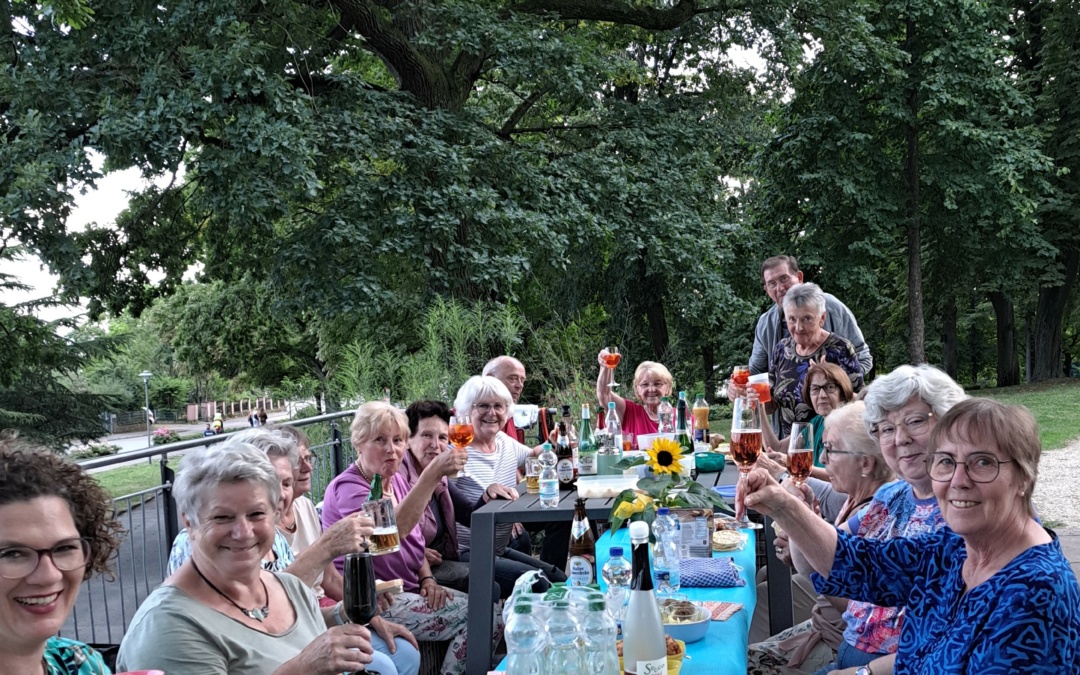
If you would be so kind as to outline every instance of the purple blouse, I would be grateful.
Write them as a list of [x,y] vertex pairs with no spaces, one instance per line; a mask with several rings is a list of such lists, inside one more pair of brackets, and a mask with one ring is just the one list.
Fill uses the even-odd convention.
[[[405,592],[419,592],[418,580],[421,567],[425,560],[424,539],[419,522],[406,536],[400,536],[400,548],[398,552],[373,557],[375,573],[379,580],[402,579]],[[370,491],[370,483],[362,476],[356,464],[352,464],[327,486],[322,509],[322,522],[324,531],[343,518],[360,511]],[[396,496],[403,496],[409,492],[408,481],[398,472],[388,480]],[[343,571],[343,557],[335,559],[335,565],[339,571]]]

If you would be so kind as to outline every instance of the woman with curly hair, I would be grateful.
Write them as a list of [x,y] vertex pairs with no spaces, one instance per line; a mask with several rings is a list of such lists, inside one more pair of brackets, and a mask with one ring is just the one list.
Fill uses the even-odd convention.
[[72,609],[83,581],[95,574],[110,573],[108,562],[119,546],[120,525],[113,517],[111,500],[97,482],[76,465],[57,456],[46,449],[10,440],[0,440],[0,598],[0,661],[6,674],[20,675],[101,675],[109,672],[100,655],[82,643],[56,637]]

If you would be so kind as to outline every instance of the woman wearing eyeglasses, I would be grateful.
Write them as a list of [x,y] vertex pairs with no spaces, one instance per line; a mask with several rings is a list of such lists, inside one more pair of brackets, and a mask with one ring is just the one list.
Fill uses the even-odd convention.
[[9,440],[0,440],[0,588],[3,599],[0,615],[0,670],[9,675],[100,675],[110,672],[97,652],[82,643],[57,637],[73,606],[83,581],[95,574],[110,572],[107,563],[119,546],[120,524],[111,517],[112,501],[96,481],[85,474],[81,468],[44,449]]
[[[1027,409],[986,399],[968,399],[938,417],[926,443],[930,448],[924,470],[948,527],[929,535],[878,542],[854,537],[823,524],[800,499],[775,484],[764,471],[752,473],[745,503],[776,518],[817,571],[814,584],[820,592],[903,608],[897,654],[890,670],[875,662],[854,671],[862,675],[886,672],[995,675],[1075,672],[1080,658],[1080,588],[1054,534],[1037,523],[1031,501],[1041,449],[1036,422]],[[901,420],[888,420],[885,428],[899,443],[927,412]]]
[[[462,476],[453,480],[457,491],[468,502],[480,506],[494,499],[517,500],[518,471],[524,469],[526,457],[539,455],[540,448],[533,449],[518,442],[502,431],[512,414],[512,398],[506,386],[499,379],[489,376],[475,376],[468,379],[458,391],[454,404],[458,414],[471,414],[475,440],[468,446],[468,459]],[[495,580],[504,599],[512,593],[514,582],[525,572],[541,569],[551,581],[564,581],[566,577],[563,571],[526,554],[509,547],[513,523],[499,523],[495,531]],[[469,562],[470,557],[471,530],[467,527],[457,524],[457,537],[461,561]]]

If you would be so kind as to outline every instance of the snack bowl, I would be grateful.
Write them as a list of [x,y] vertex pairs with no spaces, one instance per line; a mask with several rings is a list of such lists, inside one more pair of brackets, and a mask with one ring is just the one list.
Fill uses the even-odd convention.
[[675,623],[665,623],[664,626],[665,633],[676,640],[686,643],[692,643],[703,639],[707,634],[711,621],[711,616],[700,607],[697,613],[691,621]]

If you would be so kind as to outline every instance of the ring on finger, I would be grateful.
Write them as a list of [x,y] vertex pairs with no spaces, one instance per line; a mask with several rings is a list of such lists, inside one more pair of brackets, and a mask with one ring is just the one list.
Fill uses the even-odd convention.
[[776,555],[783,555],[786,551],[785,547],[779,546],[775,547],[775,549]]

